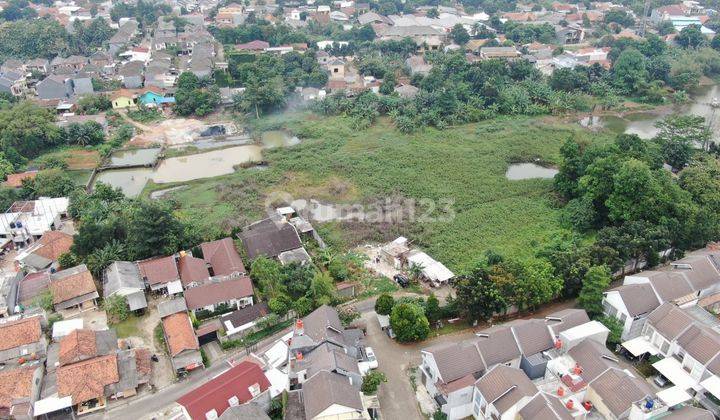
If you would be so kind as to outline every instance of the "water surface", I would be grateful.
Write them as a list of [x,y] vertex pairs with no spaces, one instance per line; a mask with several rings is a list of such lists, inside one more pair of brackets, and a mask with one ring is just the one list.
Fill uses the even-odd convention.
[[558,170],[554,168],[545,167],[532,163],[518,163],[509,165],[506,174],[506,178],[509,180],[518,180],[542,178],[553,178],[558,172]]

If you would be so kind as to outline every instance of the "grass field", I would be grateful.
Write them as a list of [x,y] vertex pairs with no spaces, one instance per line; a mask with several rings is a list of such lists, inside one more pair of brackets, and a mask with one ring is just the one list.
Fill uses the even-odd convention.
[[[229,229],[261,216],[264,198],[273,191],[285,191],[297,199],[315,198],[324,202],[372,204],[388,197],[453,202],[450,214],[435,209],[430,216],[454,216],[446,221],[407,221],[397,224],[353,222],[329,223],[320,228],[334,243],[349,247],[367,241],[387,240],[403,234],[455,271],[467,269],[486,249],[523,256],[531,255],[540,244],[560,231],[559,212],[554,205],[551,180],[507,181],[505,174],[509,163],[539,160],[548,164],[558,164],[560,146],[570,136],[596,141],[608,141],[610,134],[591,133],[572,123],[566,123],[550,117],[501,119],[451,128],[444,131],[429,129],[410,135],[399,134],[386,119],[363,131],[352,130],[343,118],[321,118],[296,115],[288,119],[264,119],[262,129],[284,127],[304,139],[300,145],[290,148],[264,151],[270,167],[266,170],[241,170],[232,175],[191,182],[187,188],[171,195],[180,205],[179,214],[199,221],[208,229]],[[417,214],[428,212],[429,206],[417,207]],[[169,186],[149,185],[145,192]]]
[[92,170],[98,165],[101,159],[99,154],[96,150],[79,146],[64,146],[48,151],[34,160],[38,161],[50,157],[59,159],[67,163],[70,170]]

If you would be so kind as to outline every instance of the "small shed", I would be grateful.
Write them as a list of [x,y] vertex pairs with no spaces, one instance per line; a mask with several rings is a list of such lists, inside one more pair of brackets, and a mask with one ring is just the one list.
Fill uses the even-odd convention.
[[523,356],[520,363],[520,367],[527,375],[531,380],[543,377],[545,373],[547,366],[548,359],[541,353],[536,353],[529,356]]

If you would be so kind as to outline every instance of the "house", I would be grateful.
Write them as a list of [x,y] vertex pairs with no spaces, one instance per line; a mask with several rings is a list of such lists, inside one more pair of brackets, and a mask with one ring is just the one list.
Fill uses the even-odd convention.
[[111,96],[111,100],[113,109],[123,109],[137,106],[136,105],[136,100],[134,92],[122,89],[114,92]]
[[[627,418],[651,418],[667,411],[668,407],[660,402],[656,397],[655,393],[645,381],[632,375],[627,371],[613,368],[608,370],[589,383],[585,397],[602,416],[612,419]],[[652,400],[652,405],[646,402]]]
[[234,48],[239,51],[263,52],[265,49],[270,47],[270,44],[268,42],[259,40],[254,40],[249,42],[241,44],[236,44]]
[[168,256],[164,257],[156,257],[137,262],[141,274],[151,291],[156,292],[160,292],[171,294],[182,292],[182,284],[174,256]]
[[210,418],[217,418],[225,413],[230,408],[251,403],[260,408],[263,413],[270,408],[270,382],[259,365],[248,361],[243,361],[179,398],[177,402],[182,408],[182,412],[188,420],[204,420]]
[[140,273],[140,271],[136,263],[124,261],[115,261],[106,268],[103,275],[103,294],[104,300],[117,295],[125,298],[131,311],[141,310],[148,307],[145,295],[145,285]]
[[430,51],[437,51],[441,49],[446,37],[445,33],[430,26],[413,25],[407,26],[391,26],[382,30],[377,34],[381,40],[402,40],[406,38],[410,38],[414,40],[417,46],[419,51],[429,50]]
[[20,173],[8,174],[6,179],[3,185],[9,188],[18,188],[22,187],[22,183],[24,179],[32,180],[37,176],[38,172],[37,170],[31,170],[23,172]]
[[53,303],[55,311],[74,309],[84,310],[95,308],[99,297],[92,275],[84,264],[78,266],[60,271],[52,274],[49,286],[53,299]]
[[76,72],[82,70],[89,62],[87,58],[82,56],[76,55],[72,55],[66,58],[58,56],[53,59],[50,64],[50,68],[52,72]]
[[63,232],[57,231],[48,231],[38,240],[34,242],[18,254],[15,259],[20,268],[27,272],[34,272],[46,269],[52,266],[57,269],[57,260],[63,254],[69,252],[73,242],[73,237]]
[[50,64],[48,60],[43,58],[37,58],[29,60],[25,64],[25,70],[28,72],[36,72],[42,74],[47,74],[50,69]]
[[617,318],[623,326],[622,340],[627,340],[638,336],[641,331],[648,314],[660,305],[658,299],[653,290],[651,284],[636,284],[624,285],[610,290],[604,293],[603,304],[604,313],[608,316]]
[[197,286],[186,289],[184,293],[188,310],[195,314],[199,311],[206,311],[211,312],[234,308],[239,309],[253,304],[253,289],[251,279],[245,275],[241,277],[219,281],[215,280],[208,281]]
[[246,270],[243,263],[242,259],[236,249],[232,238],[226,236],[226,238],[210,242],[205,242],[200,244],[201,249],[204,261],[208,264],[211,277],[222,276],[237,277],[246,274]]
[[416,96],[420,89],[416,87],[409,84],[400,84],[394,88],[394,92],[396,92],[400,98],[408,99],[412,99]]
[[267,316],[270,312],[270,311],[266,303],[262,302],[254,305],[248,306],[220,316],[220,320],[225,330],[227,336],[243,335],[254,330],[254,328],[260,320]]
[[108,40],[109,49],[108,51],[110,55],[115,55],[123,48],[130,43],[132,39],[138,32],[139,25],[137,21],[133,20],[129,20],[120,25],[118,31]]
[[35,415],[50,413],[71,407],[80,415],[100,410],[106,406],[108,398],[116,399],[135,395],[139,386],[148,382],[152,369],[149,350],[142,348],[123,350],[119,348],[116,333],[112,330],[102,330],[76,329],[60,338],[59,343],[53,343],[48,351],[47,374],[41,395],[43,399],[35,402]]
[[38,298],[44,293],[49,292],[50,274],[49,270],[42,271],[29,273],[21,279],[18,285],[17,304],[25,307],[36,306]]
[[480,50],[480,55],[481,59],[493,59],[497,58],[506,59],[512,59],[520,57],[520,52],[514,47],[482,47]]
[[473,397],[473,416],[477,419],[510,419],[515,418],[519,411],[523,407],[538,393],[538,389],[522,370],[502,365],[497,365],[475,382]]
[[190,287],[204,282],[211,277],[207,264],[202,258],[198,258],[187,254],[185,252],[181,252],[177,263],[180,279],[184,288]]
[[66,81],[67,77],[60,75],[52,74],[36,84],[36,91],[39,98],[44,100],[59,99],[65,99],[71,96],[72,88]]
[[441,263],[435,260],[424,252],[417,250],[412,250],[407,256],[408,267],[417,266],[420,270],[422,279],[431,283],[435,287],[448,283],[456,275]]
[[187,313],[187,307],[184,298],[178,297],[174,298],[169,300],[163,301],[158,304],[158,312],[161,319],[173,314],[178,313]]
[[[305,420],[327,420],[341,418],[366,419],[370,418],[364,406],[359,390],[341,376],[327,371],[321,371],[304,383],[302,389],[292,391],[288,398],[291,408],[287,420],[296,420],[301,417],[291,415],[295,412],[300,412]],[[293,410],[293,405],[297,405],[299,409]]]
[[68,80],[70,85],[72,88],[73,95],[80,96],[94,93],[94,89],[92,83],[92,76],[88,73],[84,72],[80,72],[69,76]]
[[[270,420],[270,418],[259,404],[252,402],[246,404],[235,406],[231,406],[218,418],[221,420],[253,419],[254,420]],[[699,420],[713,420],[711,419],[696,419]]]
[[0,416],[4,418],[10,418],[20,420],[29,420],[34,418],[33,406],[40,394],[40,382],[43,376],[43,367],[36,365],[32,366],[24,367],[0,371]]
[[143,80],[144,62],[140,61],[130,61],[126,63],[119,69],[118,74],[121,78],[123,87],[129,89],[136,89],[143,86]]
[[411,75],[419,74],[423,75],[427,75],[430,71],[432,69],[432,65],[426,62],[423,56],[419,55],[415,55],[410,57],[406,59],[405,64],[409,69]]
[[104,51],[99,51],[92,54],[89,58],[90,65],[100,68],[111,66],[114,64],[114,60],[112,56],[108,53]]
[[557,39],[560,44],[576,44],[580,43],[584,40],[585,32],[584,27],[580,24],[575,23],[571,23],[564,27],[562,26],[556,27],[556,35]]
[[17,319],[0,323],[0,363],[5,364],[23,364],[19,359],[23,358],[37,360],[45,355],[47,347],[47,341],[42,331],[42,324],[44,320],[42,316],[32,316],[30,317]]
[[162,318],[163,329],[165,338],[169,351],[172,366],[177,373],[183,373],[188,372],[203,366],[199,343],[192,326],[189,316],[184,312],[178,312]]
[[13,96],[22,96],[26,92],[27,88],[27,83],[26,78],[24,74],[10,71],[0,73],[0,92],[4,92],[9,94]]
[[60,229],[62,223],[61,218],[67,214],[68,198],[43,198],[32,201],[15,201],[5,213],[0,215],[0,238],[12,241],[15,248],[24,248],[34,241],[40,239],[47,231]]
[[238,235],[242,241],[247,253],[248,259],[251,261],[260,256],[265,256],[269,258],[276,258],[282,253],[286,251],[291,251],[303,247],[296,228],[282,217],[278,215],[254,223],[244,228]]
[[387,17],[374,12],[368,12],[366,13],[360,14],[357,18],[358,23],[363,26],[368,24],[377,23],[384,23],[389,25],[393,22]]

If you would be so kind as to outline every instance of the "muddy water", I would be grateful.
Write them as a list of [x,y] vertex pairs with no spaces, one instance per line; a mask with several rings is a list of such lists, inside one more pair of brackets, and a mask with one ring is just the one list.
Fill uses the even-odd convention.
[[148,180],[152,178],[153,170],[149,168],[135,168],[131,169],[116,169],[100,172],[95,179],[95,183],[101,182],[114,187],[119,187],[127,197],[133,198],[138,196],[145,186]]
[[124,150],[115,152],[110,156],[109,166],[117,167],[132,166],[150,165],[154,163],[160,151],[160,148],[151,148],[147,149]]
[[152,178],[157,183],[185,182],[196,179],[213,177],[232,173],[237,165],[252,162],[258,162],[262,160],[261,148],[256,145],[246,145],[233,147],[186,156],[171,158],[164,160],[158,165]]
[[654,137],[658,131],[655,124],[669,115],[698,115],[704,117],[710,126],[717,142],[718,138],[715,128],[720,121],[720,109],[712,107],[711,104],[715,98],[720,99],[720,86],[714,85],[697,87],[690,94],[691,101],[687,104],[666,108],[659,112],[649,112],[631,113],[621,117],[612,116],[594,117],[585,117],[579,123],[587,128],[597,128],[602,127],[618,133],[637,134],[640,138],[649,139]]
[[542,178],[553,178],[558,172],[558,170],[554,168],[543,167],[534,163],[518,163],[518,164],[510,164],[506,173],[506,178],[509,180],[518,180]]

